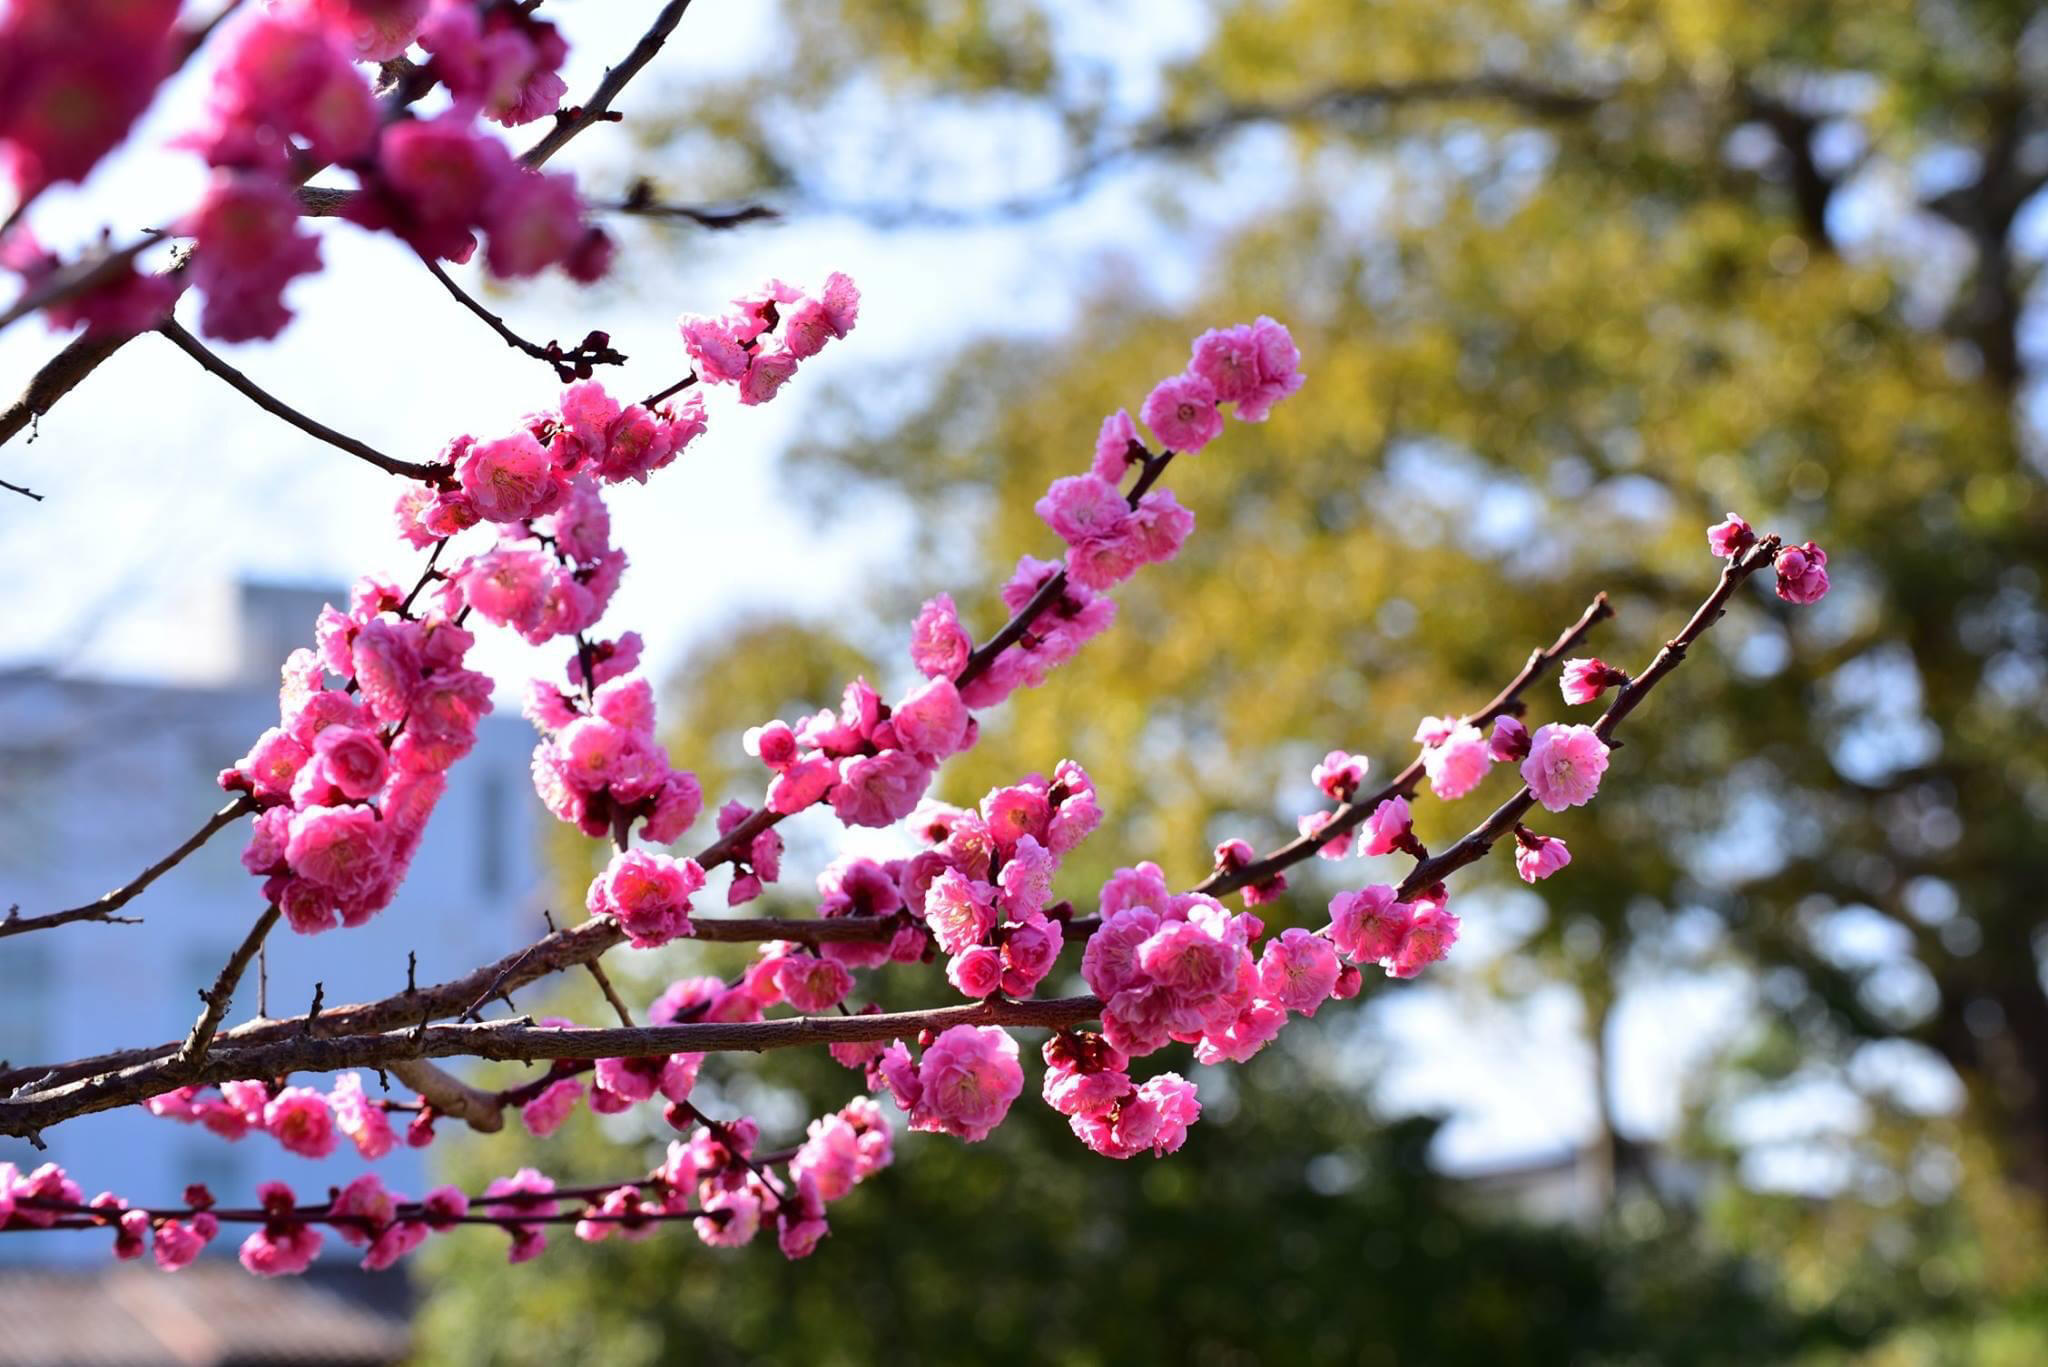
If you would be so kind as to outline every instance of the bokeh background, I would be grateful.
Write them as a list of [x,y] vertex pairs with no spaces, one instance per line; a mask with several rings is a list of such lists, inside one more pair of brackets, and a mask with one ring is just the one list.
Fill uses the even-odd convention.
[[[851,672],[900,682],[909,614],[942,587],[982,624],[1016,555],[1049,547],[1030,504],[1049,479],[1084,467],[1098,421],[1180,367],[1195,332],[1267,312],[1293,327],[1310,381],[1297,398],[1172,472],[1199,530],[1179,560],[1124,587],[1119,623],[1041,690],[1013,699],[940,785],[954,801],[1072,756],[1096,777],[1108,815],[1061,892],[1143,857],[1191,884],[1223,837],[1274,844],[1314,802],[1307,769],[1334,746],[1398,769],[1417,717],[1480,702],[1604,588],[1620,608],[1594,648],[1638,668],[1711,583],[1703,529],[1728,509],[1830,550],[1835,592],[1798,616],[1751,592],[1632,723],[1601,802],[1543,823],[1572,846],[1572,868],[1532,891],[1495,859],[1457,880],[1467,939],[1439,969],[1297,1024],[1248,1067],[1197,1069],[1206,1114],[1175,1159],[1114,1164],[1083,1151],[1030,1093],[985,1145],[901,1137],[898,1164],[834,1210],[834,1235],[804,1264],[672,1238],[554,1249],[514,1268],[491,1237],[439,1240],[419,1270],[415,1352],[427,1362],[1685,1362],[2036,1363],[2048,1357],[2047,628],[2036,276],[2048,238],[2048,16],[2009,0],[1523,0],[870,0],[696,5],[664,55],[570,159],[593,187],[647,178],[670,200],[772,206],[782,218],[727,232],[634,222],[608,288],[493,295],[528,336],[610,329],[652,390],[686,365],[671,325],[774,273],[811,284],[842,268],[864,287],[861,327],[763,412],[721,407],[686,463],[611,500],[634,566],[607,623],[649,636],[673,755],[716,796],[754,796],[740,729],[830,702]],[[78,674],[196,679],[209,669],[198,585],[248,574],[320,582],[407,564],[387,531],[388,482],[255,417],[156,339],[144,338],[0,458],[50,502],[0,504],[1,653]],[[238,363],[315,416],[413,459],[547,403],[546,372],[502,350],[395,250],[327,224],[327,273],[294,288],[302,321]],[[531,1161],[573,1181],[638,1169],[667,1137],[638,1118],[579,1119],[546,1146],[511,1135],[442,1144],[442,1173],[474,1182]],[[710,1064],[706,1094],[788,1132],[845,1098],[853,1077],[819,1055]],[[572,95],[629,44],[653,6],[549,0],[575,49]],[[144,223],[181,168],[128,157],[52,213]],[[1320,926],[1328,894],[1391,872],[1351,861],[1306,870],[1272,921]],[[831,831],[794,822],[792,870],[767,909],[799,915]],[[614,967],[644,999],[672,976],[738,962],[683,947]],[[1417,804],[1424,841],[1447,840],[1508,789],[1501,775],[1466,805]],[[548,835],[554,906],[578,903],[592,853]],[[19,327],[0,339],[0,372],[25,377],[51,344]],[[559,664],[494,645],[508,683]],[[884,1001],[930,1001],[929,979],[882,977]],[[590,1011],[571,983],[549,1007]]]

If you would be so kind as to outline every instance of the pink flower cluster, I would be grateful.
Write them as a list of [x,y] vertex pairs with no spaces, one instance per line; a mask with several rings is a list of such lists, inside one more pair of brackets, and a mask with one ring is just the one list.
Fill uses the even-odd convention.
[[[1775,591],[1781,599],[1799,605],[1809,605],[1816,602],[1828,592],[1830,583],[1826,568],[1827,553],[1810,540],[1799,546],[1784,546],[1775,558]],[[1752,526],[1734,512],[1708,530],[1709,549],[1718,557],[1735,561],[1757,543],[1758,538]]]
[[[702,808],[702,793],[694,774],[674,769],[655,737],[654,693],[645,678],[636,674],[600,682],[586,706],[548,684],[537,682],[529,692],[525,714],[543,734],[531,762],[536,790],[552,814],[599,839],[639,821],[641,837],[655,844],[673,843],[696,819]],[[701,870],[676,875],[691,885],[681,893],[684,899],[702,885]]]
[[[466,435],[452,441],[442,455],[456,473],[457,488],[412,487],[401,497],[396,509],[400,533],[419,549],[484,521],[499,524],[516,540],[528,538],[548,548],[599,601],[579,606],[593,622],[624,569],[624,553],[611,550],[609,515],[593,483],[644,482],[649,474],[668,465],[707,428],[701,397],[693,395],[654,407],[616,402],[597,381],[581,381],[564,389],[557,409],[533,415],[512,435],[481,443]],[[537,555],[535,567],[517,581],[545,584]],[[508,611],[508,623],[530,633],[533,623]],[[556,610],[555,617],[578,616]]]
[[[280,725],[263,733],[247,755],[219,776],[222,788],[246,794],[262,808],[242,860],[247,870],[265,879],[264,892],[301,934],[360,924],[389,903],[416,850],[431,812],[445,789],[444,771],[473,748],[479,718],[491,709],[489,678],[462,666],[475,637],[443,615],[411,616],[396,585],[368,577],[356,585],[346,612],[327,606],[316,625],[317,650],[297,649],[284,665]],[[329,674],[345,681],[344,687],[328,687]]]
[[[686,314],[679,321],[679,329],[697,376],[707,384],[736,384],[742,405],[767,403],[795,374],[801,361],[816,355],[830,340],[843,339],[857,323],[860,295],[853,281],[843,273],[833,272],[816,298],[777,279],[734,301],[733,309],[722,316]],[[781,324],[780,338],[765,346],[761,340]]]
[[[558,72],[567,55],[567,46],[555,26],[516,6],[478,6],[468,0],[438,0],[418,33],[420,46],[430,54],[428,68],[461,106],[478,108],[489,119],[507,126],[526,124],[556,111],[567,88]],[[418,11],[427,7],[419,0],[389,0],[376,8]],[[386,60],[370,50],[362,54],[370,60]],[[388,36],[378,50],[391,51]]]
[[988,792],[976,811],[929,802],[919,812],[913,826],[931,847],[909,861],[903,875],[906,903],[948,958],[947,977],[964,996],[980,999],[1000,991],[1012,997],[1028,996],[1052,969],[1064,942],[1062,923],[1047,914],[1053,880],[1062,859],[1098,826],[1102,815],[1091,780],[1078,764],[1062,760],[1050,781],[1039,775]]
[[1200,893],[1172,894],[1156,864],[1119,869],[1100,890],[1101,927],[1084,948],[1082,973],[1092,991],[1103,1000],[1103,1033],[1110,1044],[1130,1058],[1152,1053],[1171,1040],[1194,1044],[1198,1061],[1247,1061],[1280,1032],[1290,1010],[1311,1014],[1335,987],[1339,969],[1329,945],[1311,937],[1280,937],[1267,946],[1263,960],[1255,959],[1250,945],[1263,933],[1263,922],[1250,912],[1233,914],[1213,898]]
[[1386,885],[1373,885],[1357,891],[1338,894],[1329,905],[1332,922],[1321,932],[1355,967],[1377,962],[1394,978],[1413,978],[1429,965],[1443,958],[1458,938],[1459,919],[1445,907],[1440,895],[1419,897],[1412,902],[1397,901],[1396,889]]
[[1047,1066],[1042,1091],[1049,1106],[1068,1118],[1071,1129],[1089,1148],[1110,1158],[1127,1159],[1149,1150],[1157,1157],[1175,1152],[1184,1144],[1188,1129],[1200,1116],[1196,1087],[1175,1073],[1164,1073],[1134,1087],[1127,1073],[1128,1057],[1100,1035],[1088,1032],[1061,1032],[1047,1042],[1042,1052]]
[[947,1028],[914,1060],[901,1040],[889,1045],[876,1068],[899,1106],[908,1113],[910,1129],[950,1134],[969,1143],[985,1139],[1006,1117],[1009,1107],[1022,1090],[1023,1080],[1016,1041],[999,1027],[958,1025]]
[[1086,588],[1102,592],[1124,581],[1144,565],[1164,562],[1176,555],[1194,526],[1194,516],[1167,490],[1152,490],[1129,504],[1114,481],[1094,472],[1056,479],[1035,507],[1039,515],[1068,546],[1064,563],[1070,580]]
[[940,761],[972,745],[979,731],[952,680],[938,677],[920,685],[890,708],[863,678],[847,684],[839,713],[826,709],[791,726],[777,720],[747,731],[745,745],[774,775],[767,793],[767,809],[786,816],[826,799],[845,825],[883,828],[909,815],[927,789]]
[[[235,18],[223,32],[202,123],[177,142],[201,155],[214,172],[199,206],[174,225],[196,245],[189,277],[205,297],[200,326],[209,336],[238,341],[276,336],[291,316],[281,297],[291,280],[320,268],[317,238],[300,222],[295,185],[323,165],[346,166],[362,184],[342,211],[362,226],[391,231],[428,257],[467,261],[483,231],[492,274],[523,278],[555,263],[586,284],[605,273],[614,251],[609,236],[588,224],[572,176],[530,171],[476,124],[480,114],[511,125],[552,113],[566,88],[557,72],[568,50],[553,26],[514,6],[419,0],[286,0]],[[80,178],[123,137],[171,64],[175,0],[21,0],[0,19],[0,164],[25,204],[49,183]],[[176,296],[178,282],[151,282],[127,269],[51,314],[52,321],[134,331],[152,324]],[[359,63],[401,57],[417,36],[431,56],[419,71],[448,89],[451,107],[433,118],[387,118]],[[33,283],[49,267],[25,232],[0,255]]]
[[1196,340],[1188,370],[1159,383],[1142,404],[1141,417],[1165,446],[1188,454],[1197,451],[1221,434],[1223,421],[1218,404],[1235,404],[1238,419],[1250,422],[1263,421],[1277,402],[1299,389],[1304,382],[1298,349],[1284,326],[1262,315],[1255,323],[1206,332]]
[[143,1104],[155,1116],[201,1126],[223,1139],[235,1141],[252,1132],[268,1133],[289,1151],[315,1160],[329,1156],[345,1136],[364,1159],[377,1160],[389,1153],[399,1142],[385,1108],[366,1095],[359,1073],[340,1073],[328,1094],[304,1086],[271,1087],[260,1081],[228,1081],[215,1087],[189,1086],[154,1097]]

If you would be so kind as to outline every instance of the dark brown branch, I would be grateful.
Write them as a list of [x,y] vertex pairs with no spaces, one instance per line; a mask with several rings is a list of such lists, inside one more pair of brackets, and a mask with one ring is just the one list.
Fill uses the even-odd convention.
[[778,211],[760,204],[743,204],[720,207],[696,206],[660,201],[650,180],[642,178],[634,182],[623,199],[615,201],[596,201],[589,204],[592,209],[635,216],[686,221],[710,230],[728,230],[759,221],[774,221],[781,217]]
[[609,119],[611,105],[626,86],[658,53],[689,7],[690,0],[668,0],[650,26],[627,55],[616,67],[610,68],[588,101],[582,105],[557,112],[555,126],[519,158],[528,168],[539,168],[591,124]]
[[509,328],[501,316],[492,312],[460,287],[438,262],[422,254],[420,259],[451,296],[484,322],[510,347],[550,365],[564,384],[590,377],[594,365],[622,365],[628,358],[611,346],[609,334],[593,329],[574,349],[565,349],[553,339],[544,346],[531,342]]
[[289,1035],[272,1043],[243,1048],[217,1048],[194,1066],[167,1058],[0,1103],[0,1135],[30,1135],[66,1119],[139,1102],[177,1087],[361,1067],[387,1067],[410,1059],[460,1057],[513,1060],[653,1057],[678,1052],[758,1052],[805,1045],[886,1041],[961,1024],[1065,1028],[1096,1017],[1102,1004],[1093,996],[1043,1000],[996,999],[922,1011],[861,1015],[804,1016],[753,1022],[709,1022],[601,1029],[547,1027],[513,1022],[441,1025],[371,1034]]
[[0,937],[22,934],[80,921],[135,923],[135,919],[112,915],[137,896],[159,877],[201,847],[216,833],[240,817],[256,810],[253,801],[245,796],[229,802],[173,851],[144,870],[133,880],[88,904],[53,913],[25,918],[13,912],[0,922]]
[[[1425,771],[1420,754],[1385,785],[1369,793],[1356,795],[1336,808],[1325,825],[1244,866],[1211,874],[1194,890],[1219,897],[1266,880],[1303,861],[1334,840],[1360,826],[1380,803],[1396,796],[1412,797]],[[1487,705],[1459,719],[1460,723],[1482,728],[1518,707],[1519,696],[1555,661],[1576,646],[1596,624],[1614,614],[1605,593],[1598,594],[1579,619],[1549,646],[1533,652],[1521,670]]]
[[407,462],[383,454],[357,440],[301,414],[273,396],[208,349],[174,320],[167,318],[154,329],[177,346],[202,367],[254,402],[257,406],[302,431],[384,471],[433,485],[449,476],[448,466]]
[[0,487],[28,498],[33,501],[42,502],[44,496],[37,493],[25,486],[17,485],[5,480],[0,480]]

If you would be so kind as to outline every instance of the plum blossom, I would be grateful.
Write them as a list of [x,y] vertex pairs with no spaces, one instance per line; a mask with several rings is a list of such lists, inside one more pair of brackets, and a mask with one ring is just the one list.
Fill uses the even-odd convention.
[[968,1142],[982,1141],[1006,1116],[1010,1105],[1021,1092],[1023,1081],[1016,1041],[999,1027],[956,1025],[941,1033],[917,1062],[917,1095],[910,1109],[909,1125],[915,1130],[947,1133]]
[[1609,760],[1609,748],[1589,726],[1551,723],[1537,729],[1531,740],[1529,754],[1521,765],[1521,776],[1537,800],[1549,811],[1558,812],[1589,802],[1597,791]]
[[1423,753],[1423,762],[1434,794],[1446,800],[1456,800],[1471,792],[1485,777],[1492,764],[1492,758],[1486,740],[1474,726],[1461,722],[1427,745]]
[[1788,546],[1780,551],[1775,562],[1776,583],[1774,589],[1780,598],[1795,604],[1808,605],[1816,602],[1827,593],[1830,586],[1826,569],[1827,557],[1826,552],[1809,540],[1801,546]]
[[1518,824],[1515,830],[1516,847],[1514,856],[1517,873],[1526,882],[1532,884],[1559,871],[1571,862],[1571,855],[1564,841],[1553,837],[1539,835]]

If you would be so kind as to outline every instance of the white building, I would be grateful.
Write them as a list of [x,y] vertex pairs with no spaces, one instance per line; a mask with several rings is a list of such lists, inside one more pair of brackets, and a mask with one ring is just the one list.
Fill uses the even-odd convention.
[[[124,883],[179,844],[228,800],[214,781],[277,716],[277,670],[290,648],[309,643],[317,610],[342,592],[243,585],[233,650],[223,641],[213,658],[237,662],[225,676],[199,685],[90,681],[30,668],[0,672],[0,913],[12,902],[27,916],[81,904]],[[533,729],[501,700],[471,755],[455,767],[408,878],[394,903],[365,926],[307,938],[279,926],[267,946],[268,1009],[279,1016],[304,1013],[319,981],[330,1005],[381,997],[404,988],[410,951],[422,985],[459,975],[542,934],[539,850],[546,815],[528,780]],[[258,882],[238,863],[249,822],[222,831],[123,910],[142,925],[79,923],[0,940],[0,1057],[18,1066],[173,1040],[188,1032],[199,1009],[197,989],[209,984],[262,909]],[[176,1201],[187,1182],[204,1181],[224,1203],[248,1204],[259,1181],[279,1177],[311,1201],[367,1167],[345,1140],[325,1162],[295,1157],[263,1133],[229,1144],[205,1131],[127,1109],[68,1121],[45,1134],[46,1154],[19,1140],[0,1139],[0,1162],[61,1162],[89,1195],[111,1189],[136,1204]],[[91,1232],[0,1238],[0,1259],[105,1258],[108,1235]],[[375,1165],[388,1187],[417,1196],[425,1189],[423,1155],[402,1147]],[[229,1024],[256,1014],[259,985],[253,969],[237,993]]]

